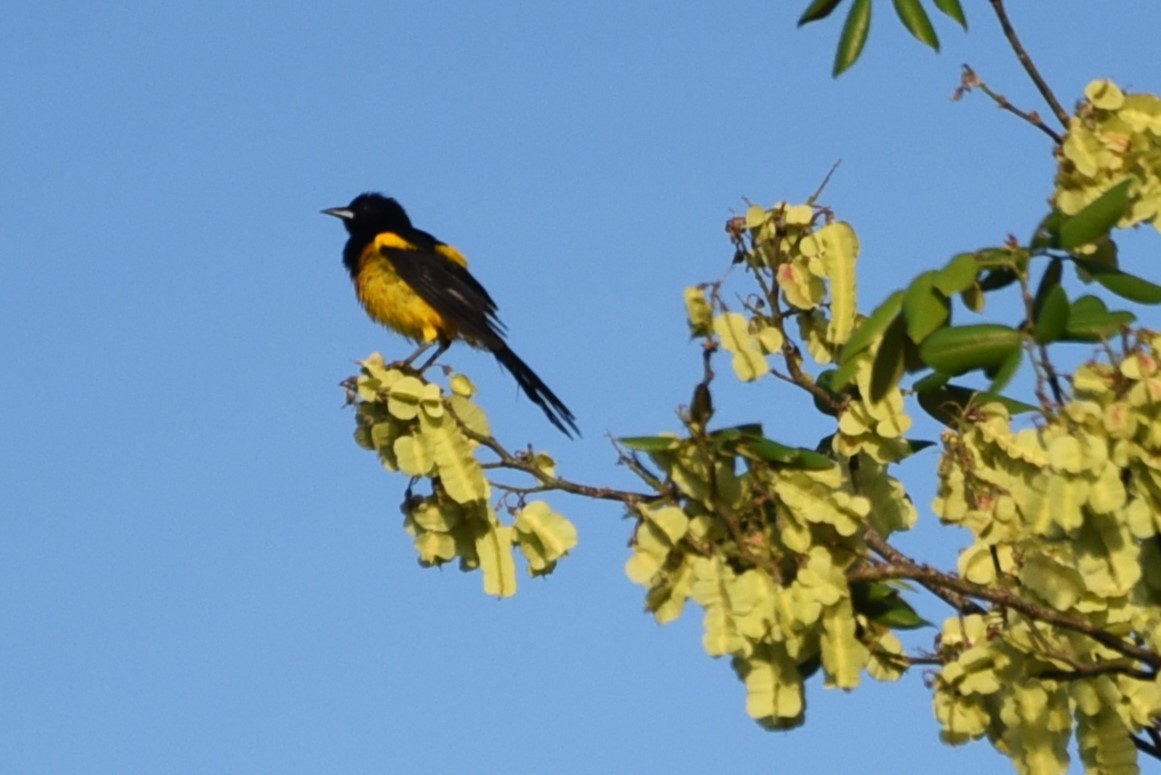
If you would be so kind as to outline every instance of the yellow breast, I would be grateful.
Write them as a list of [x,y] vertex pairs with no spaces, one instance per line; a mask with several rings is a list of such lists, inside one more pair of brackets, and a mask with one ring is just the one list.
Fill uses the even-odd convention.
[[399,276],[390,260],[384,256],[372,245],[363,255],[355,280],[356,291],[359,299],[369,316],[376,321],[418,342],[429,343],[441,337],[452,339],[454,335],[449,326],[440,314],[415,293]]

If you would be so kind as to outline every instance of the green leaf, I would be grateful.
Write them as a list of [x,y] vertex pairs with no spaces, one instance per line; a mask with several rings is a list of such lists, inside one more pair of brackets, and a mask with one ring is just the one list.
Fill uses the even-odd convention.
[[871,0],[855,0],[845,22],[840,38],[832,74],[836,78],[852,66],[861,54],[868,35],[871,16]]
[[897,385],[904,372],[905,366],[905,347],[906,341],[905,320],[898,316],[885,333],[875,356],[872,368],[870,387],[872,402],[877,403],[882,400],[890,389]]
[[939,41],[928,15],[918,0],[893,0],[896,11],[900,19],[909,32],[918,40],[935,50],[939,51]]
[[996,269],[1003,268],[1018,268],[1026,261],[1030,254],[1025,248],[1014,249],[1006,247],[1003,248],[988,248],[977,251],[976,256],[977,261],[982,268]]
[[1046,344],[1059,340],[1066,332],[1069,317],[1070,305],[1068,297],[1062,286],[1058,284],[1053,286],[1043,299],[1034,322],[1033,337],[1038,344]]
[[1129,311],[1109,311],[1103,300],[1096,296],[1086,295],[1072,302],[1065,334],[1068,340],[1085,342],[1100,341],[1113,335],[1123,327],[1132,324],[1137,317]]
[[622,437],[617,439],[618,443],[630,449],[645,452],[654,452],[672,450],[680,443],[678,438],[667,436],[637,436],[635,437]]
[[425,383],[413,376],[405,376],[394,383],[390,389],[388,399],[388,411],[395,417],[401,420],[412,420],[420,413],[419,404],[424,392]]
[[955,21],[966,31],[968,26],[967,21],[961,6],[959,0],[935,0],[935,5],[937,9]]
[[718,429],[710,433],[709,437],[712,443],[719,446],[742,439],[762,438],[763,428],[761,423],[747,423],[739,425]]
[[938,371],[934,371],[917,381],[912,386],[912,391],[916,393],[935,391],[940,389],[950,380],[951,376]]
[[984,369],[984,374],[993,380],[989,388],[989,392],[996,393],[1006,387],[1018,370],[1023,361],[1023,351],[1018,347],[1013,349],[1001,363]]
[[[837,370],[833,369],[827,369],[820,373],[816,381],[816,385],[832,397],[836,405],[841,402],[842,396],[835,390]],[[819,412],[830,416],[838,416],[833,405],[825,401],[817,395],[812,393],[813,404]]]
[[788,655],[785,648],[779,644],[775,646],[762,646],[749,658],[735,657],[732,662],[733,667],[746,687],[746,711],[750,717],[769,729],[788,729],[803,724],[805,706],[804,691],[795,660]]
[[513,526],[514,530],[513,537],[528,562],[530,575],[536,576],[552,572],[556,562],[576,547],[578,538],[575,526],[563,516],[557,513],[544,501],[532,501],[522,509]]
[[1007,397],[954,384],[941,384],[937,378],[946,380],[946,376],[936,373],[919,382],[914,386],[920,406],[932,417],[941,423],[953,428],[969,405],[997,402],[1002,405],[1013,415],[1029,412],[1038,411],[1038,407]]
[[673,506],[660,506],[646,509],[642,511],[643,516],[656,526],[664,536],[665,544],[669,547],[674,546],[689,530],[689,519],[680,508]]
[[496,524],[492,524],[476,538],[476,549],[479,559],[479,565],[483,575],[484,592],[488,595],[498,597],[510,597],[516,593],[517,581],[514,562],[511,549],[513,528]]
[[833,11],[844,0],[814,0],[807,8],[799,19],[797,25],[799,27],[809,23],[823,19],[830,15]]
[[840,367],[835,373],[832,384],[841,387],[845,387],[854,380],[858,370],[859,362],[857,358],[853,358],[840,366]]
[[1030,255],[1029,251],[1025,249],[1014,250],[1006,248],[991,248],[978,251],[975,255],[979,271],[988,270],[979,280],[978,286],[983,291],[992,291],[1001,289],[1015,282],[1018,278],[1017,270],[1025,265]]
[[1106,235],[1085,248],[1085,252],[1081,259],[1085,262],[1084,266],[1076,265],[1077,277],[1084,283],[1090,283],[1095,279],[1085,267],[1100,267],[1105,271],[1115,271],[1119,269],[1118,246],[1111,236]]
[[689,410],[689,423],[692,428],[699,430],[704,429],[713,415],[714,411],[712,396],[708,386],[705,382],[700,382],[695,388]]
[[395,460],[400,471],[409,476],[417,477],[426,476],[430,473],[434,463],[431,453],[422,442],[422,437],[408,436],[397,437],[393,444],[393,449]]
[[868,347],[875,338],[890,325],[902,308],[905,291],[896,291],[877,307],[867,319],[857,327],[840,352],[838,359],[840,364],[844,364]]
[[456,423],[446,416],[433,418],[421,413],[419,422],[423,446],[430,451],[442,486],[455,503],[464,504],[487,499],[490,492],[489,486],[482,467],[473,455],[471,447]]
[[821,655],[816,652],[797,664],[797,671],[801,679],[805,681],[811,677],[820,670],[822,666]]
[[726,312],[714,317],[712,325],[713,331],[718,337],[723,348],[733,354],[732,364],[736,375],[743,381],[753,381],[768,373],[769,367],[756,338],[750,331],[750,324],[748,319],[740,313]]
[[979,265],[974,253],[964,253],[956,256],[942,269],[935,273],[933,280],[934,287],[949,297],[966,290],[974,285],[979,269]]
[[864,615],[872,621],[892,629],[915,629],[933,625],[924,619],[899,595],[898,591],[884,582],[858,582],[850,586],[852,606],[856,612]]
[[1076,263],[1087,272],[1101,285],[1113,293],[1130,301],[1151,305],[1161,303],[1161,286],[1144,279],[1117,269],[1081,259],[1075,259]]
[[961,300],[966,308],[978,314],[982,314],[985,308],[985,296],[982,288],[977,282],[960,293]]
[[1032,238],[1030,248],[1034,251],[1060,247],[1060,227],[1068,217],[1056,210],[1052,210],[1039,224]]
[[1040,311],[1046,297],[1052,290],[1060,285],[1063,271],[1063,262],[1058,259],[1052,259],[1042,276],[1033,300],[1032,317],[1034,321],[1040,318]]
[[908,374],[912,374],[927,368],[927,364],[923,362],[919,355],[919,347],[908,338],[904,338],[904,358],[905,370]]
[[1060,229],[1060,248],[1070,251],[1080,246],[1093,242],[1110,231],[1125,213],[1129,205],[1128,191],[1131,181],[1127,179],[1107,191],[1079,212],[1065,220]]
[[799,469],[814,470],[827,470],[833,468],[835,463],[831,458],[812,450],[788,446],[772,440],[763,438],[748,440],[738,446],[738,452],[742,456]]
[[465,375],[456,373],[450,376],[448,380],[450,390],[453,395],[466,399],[470,399],[476,393],[476,388],[469,378]]
[[906,444],[908,449],[906,454],[909,456],[916,454],[926,449],[936,445],[936,441],[921,439],[907,439]]
[[813,234],[817,244],[825,246],[826,262],[829,269],[830,317],[826,337],[829,341],[838,343],[847,341],[852,333],[857,317],[856,263],[860,250],[858,238],[852,227],[847,222],[835,221],[824,226]]
[[707,298],[704,288],[694,286],[684,289],[684,298],[691,338],[708,336],[712,331],[713,308]]
[[982,291],[992,291],[1001,289],[1017,281],[1018,276],[1014,270],[1005,267],[991,269],[981,278],[979,284]]
[[491,436],[491,430],[487,419],[480,407],[469,399],[459,395],[452,395],[449,401],[452,411],[457,419],[470,430],[482,436]]
[[974,324],[940,329],[927,338],[919,348],[919,353],[924,362],[939,371],[953,375],[961,374],[974,369],[1000,367],[1014,351],[1019,352],[1021,333],[1010,327],[997,324]]
[[906,290],[903,302],[903,310],[906,321],[908,337],[915,343],[920,343],[929,335],[946,324],[950,318],[951,306],[950,299],[933,286],[938,273],[933,270],[921,274],[913,280]]
[[924,619],[900,598],[897,605],[874,617],[873,621],[892,629],[915,629],[932,626],[932,623]]
[[417,527],[425,531],[450,532],[460,523],[465,513],[453,504],[441,503],[438,499],[432,498],[411,504],[411,508],[407,513],[408,519]]
[[822,619],[823,631],[819,640],[819,645],[824,669],[828,684],[844,689],[852,689],[857,687],[862,666],[866,663],[867,649],[857,638],[858,627],[852,613],[845,611],[843,607],[830,607],[825,609]]
[[963,405],[950,398],[945,391],[929,391],[918,394],[917,398],[920,406],[927,414],[938,422],[948,427],[955,428],[963,414]]

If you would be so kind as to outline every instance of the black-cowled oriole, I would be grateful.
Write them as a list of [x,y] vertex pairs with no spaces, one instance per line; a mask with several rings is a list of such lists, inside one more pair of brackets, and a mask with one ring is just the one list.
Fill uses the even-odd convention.
[[485,289],[468,271],[466,258],[457,249],[414,227],[402,206],[397,201],[377,193],[363,193],[344,206],[321,211],[342,219],[349,236],[343,252],[343,262],[351,276],[360,302],[372,319],[424,345],[438,343],[437,356],[457,339],[491,352],[516,380],[519,386],[557,428],[569,436],[580,433],[572,413],[535,373],[505,342],[505,328],[498,318],[497,305]]

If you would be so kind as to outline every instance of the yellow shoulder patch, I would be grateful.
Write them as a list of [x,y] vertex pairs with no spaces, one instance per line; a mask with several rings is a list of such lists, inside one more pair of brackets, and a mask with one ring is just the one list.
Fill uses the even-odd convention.
[[465,256],[458,250],[452,246],[441,243],[435,247],[438,254],[462,267],[466,267],[468,262]]
[[414,250],[418,249],[416,245],[394,232],[382,232],[377,234],[375,239],[374,244],[376,250],[391,249]]
[[[372,248],[377,252],[385,250],[405,250],[423,252],[422,248],[399,234],[390,231],[377,234]],[[447,244],[439,243],[433,248],[436,254],[462,267],[467,267],[467,259],[459,250]]]

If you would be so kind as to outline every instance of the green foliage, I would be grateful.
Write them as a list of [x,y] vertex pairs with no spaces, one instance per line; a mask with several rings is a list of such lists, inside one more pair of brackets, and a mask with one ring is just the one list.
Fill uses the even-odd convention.
[[1022,337],[1019,331],[1008,326],[996,324],[974,324],[951,327],[941,327],[933,332],[920,347],[919,353],[925,364],[944,374],[959,375],[975,370],[990,370],[998,367],[1014,354],[1019,355]]
[[1149,222],[1161,232],[1161,98],[1148,94],[1126,94],[1110,81],[1094,81],[1085,90],[1086,100],[1071,121],[1061,151],[1062,157],[1056,183],[1055,207],[1069,218],[1061,228],[1061,248],[1074,252],[1084,241],[1094,242],[1114,224],[1122,228]]
[[[493,436],[467,377],[452,375],[447,391],[410,368],[370,357],[349,385],[357,417],[356,441],[410,480],[402,509],[421,564],[480,570],[486,593],[502,597],[515,593],[517,550],[532,576],[548,574],[578,544],[575,526],[531,493],[555,490],[621,503],[634,525],[625,574],[645,589],[645,608],[661,624],[676,620],[691,602],[703,615],[703,647],[710,657],[727,657],[746,688],[746,713],[767,729],[789,729],[805,723],[807,683],[818,673],[823,687],[856,690],[865,674],[893,682],[918,665],[926,671],[943,740],[954,745],[985,738],[1023,773],[1065,773],[1072,738],[1089,773],[1136,772],[1138,748],[1161,757],[1161,646],[1161,334],[1132,326],[1137,318],[1096,293],[1076,293],[1077,283],[1134,303],[1161,304],[1161,286],[1120,270],[1114,230],[1150,222],[1161,231],[1161,99],[1092,82],[1062,138],[1033,114],[1016,113],[1058,141],[1056,186],[1050,208],[1029,238],[962,253],[910,280],[867,315],[858,313],[857,266],[861,248],[854,228],[817,201],[750,208],[727,225],[746,288],[727,294],[723,280],[689,287],[684,294],[688,330],[702,344],[703,376],[680,413],[681,433],[619,438],[619,461],[646,485],[640,492],[588,486],[562,479],[546,453],[507,451]],[[893,467],[934,443],[910,438],[909,399],[943,425],[933,513],[969,537],[952,573],[913,560],[891,544],[891,537],[914,526],[919,515]],[[719,360],[725,354],[734,377],[759,391],[787,384],[806,393],[830,426],[822,439],[767,436],[759,423],[713,428]],[[894,632],[930,628],[911,603],[921,586],[952,608],[927,649],[909,653]],[[840,38],[835,75],[856,61],[868,36],[872,0],[852,0]],[[934,25],[920,0],[893,0],[898,17],[918,40],[938,49]],[[1082,342],[1089,360],[1066,374],[1051,358]],[[1000,394],[1021,367],[1033,382],[1027,401]],[[813,0],[798,23],[821,21],[843,0]],[[958,0],[934,0],[935,8],[966,28]],[[528,476],[533,484],[521,487],[489,478],[495,471]],[[978,87],[1010,110],[970,72],[963,90]]]
[[[712,430],[690,421],[687,436],[627,437],[619,443],[636,454],[633,467],[659,490],[657,499],[632,506],[637,523],[626,575],[646,588],[646,607],[662,624],[679,617],[690,600],[704,611],[704,647],[711,656],[728,656],[747,688],[747,712],[767,728],[786,729],[804,722],[806,680],[821,668],[826,686],[855,689],[864,670],[879,680],[895,680],[903,673],[902,646],[891,631],[926,625],[894,588],[884,584],[850,584],[846,572],[864,565],[869,550],[862,534],[870,522],[887,535],[914,525],[917,515],[901,484],[888,474],[888,463],[911,454],[901,392],[896,388],[878,402],[856,395],[843,395],[837,432],[817,452],[767,438],[757,425]],[[854,230],[813,206],[781,204],[769,209],[751,207],[737,236],[741,260],[766,291],[764,303],[747,304],[743,311],[727,311],[718,284],[686,291],[686,298],[711,304],[713,325],[699,327],[709,352],[720,347],[732,356],[735,376],[748,382],[771,373],[770,358],[794,358],[800,348],[787,349],[789,323],[797,318],[806,350],[819,366],[836,358],[857,324],[855,270],[859,246]],[[851,372],[851,383],[867,387],[871,378],[871,359],[865,356]],[[871,349],[873,337],[865,334],[859,352]],[[708,392],[712,374],[701,387]]]
[[[924,397],[927,389],[939,389],[947,377],[978,371],[991,380],[990,392],[999,391],[1025,362],[1030,347],[1068,341],[1101,341],[1117,333],[1136,318],[1129,310],[1110,310],[1101,298],[1087,294],[1071,300],[1062,282],[1065,265],[1071,265],[1081,282],[1094,282],[1125,300],[1148,304],[1161,303],[1161,286],[1120,270],[1116,265],[1116,247],[1109,235],[1112,229],[1158,219],[1161,211],[1161,101],[1149,95],[1126,95],[1110,82],[1095,82],[1086,89],[1091,101],[1083,103],[1064,141],[1055,205],[1026,246],[1009,244],[955,257],[941,269],[921,273],[858,326],[838,355],[835,385],[848,386],[876,340],[869,396],[879,401],[909,373],[930,368],[930,376],[943,375],[939,383],[920,380],[915,387],[922,407],[942,421],[949,419],[939,408],[942,397]],[[985,310],[987,295],[1016,283],[1026,290],[1032,286],[1038,266],[1043,269],[1025,319],[1014,324],[989,322],[954,325],[956,296],[973,313]]]
[[1075,300],[1070,307],[1064,340],[1069,341],[1094,342],[1106,339],[1135,321],[1137,316],[1128,311],[1110,311],[1103,300],[1093,295],[1085,295]]
[[929,17],[919,0],[893,0],[896,12],[903,25],[916,39],[935,50],[939,50],[939,41]]
[[545,501],[533,501],[520,510],[514,525],[516,543],[526,558],[530,574],[534,576],[544,575],[553,572],[557,561],[577,545],[578,535],[575,526],[560,514],[553,512]]
[[[869,32],[872,9],[872,0],[853,0],[844,23],[836,52],[833,74],[836,77],[848,69],[857,61],[865,45]],[[929,15],[920,0],[892,0],[896,14],[902,24],[915,38],[935,51],[939,51],[939,40]],[[844,0],[812,0],[798,20],[799,27],[826,18],[842,4]],[[967,21],[959,0],[935,0],[934,5],[940,12],[952,19],[966,30]]]
[[1129,202],[1128,193],[1131,181],[1123,180],[1102,194],[1077,213],[1062,220],[1059,227],[1059,247],[1070,251],[1093,242],[1106,235],[1126,213]]
[[842,30],[832,72],[836,77],[853,65],[861,54],[866,42],[869,33],[872,5],[871,0],[854,0]]
[[[786,729],[804,723],[806,681],[819,669],[827,687],[855,689],[863,671],[880,680],[896,680],[914,663],[891,630],[925,627],[907,598],[914,590],[876,579],[882,567],[932,584],[922,567],[900,562],[883,541],[914,524],[917,514],[890,468],[924,443],[907,440],[906,393],[945,425],[935,512],[945,523],[966,528],[975,540],[961,552],[957,575],[940,575],[953,594],[1005,602],[989,610],[967,600],[945,622],[934,649],[934,708],[949,744],[987,737],[1022,773],[1064,772],[1072,735],[1090,772],[1135,767],[1134,735],[1161,719],[1161,688],[1153,678],[1161,653],[1161,516],[1161,335],[1127,329],[1134,316],[1090,294],[1071,297],[1064,283],[1066,268],[1129,300],[1154,303],[1156,286],[1117,270],[1110,230],[1138,211],[1141,187],[1118,185],[1072,213],[1053,211],[1027,246],[1007,244],[953,257],[944,267],[922,273],[866,317],[849,315],[850,325],[834,326],[832,315],[855,305],[855,231],[816,205],[753,207],[731,229],[739,258],[755,281],[742,310],[727,310],[720,283],[689,290],[699,306],[706,352],[719,347],[732,355],[735,376],[748,382],[776,372],[808,392],[836,427],[811,456],[754,428],[706,429],[703,422],[687,424],[688,435],[625,439],[621,443],[648,458],[635,463],[659,493],[656,501],[634,508],[637,526],[627,574],[646,588],[646,607],[661,623],[672,621],[691,600],[704,611],[704,647],[710,656],[728,656],[747,690],[747,712],[768,729]],[[1122,345],[1065,377],[1048,362],[1048,347],[1072,341],[1105,341],[1120,333]],[[1022,290],[1023,316],[1010,322],[956,322],[959,300],[968,314],[985,311],[987,298],[1016,284]],[[1031,364],[1038,383],[1036,404],[997,394],[1021,363]],[[977,372],[993,381],[988,391],[950,383],[950,377]],[[920,376],[906,392],[901,382],[915,372]],[[1037,420],[1019,428],[1017,414]],[[712,371],[698,389],[708,394]]]
[[851,585],[852,604],[856,612],[864,615],[873,622],[895,629],[913,629],[929,626],[932,624],[919,616],[914,609],[901,595],[899,590],[884,582],[863,582]]
[[[489,500],[493,489],[477,456],[480,448],[477,438],[490,436],[489,426],[481,409],[471,399],[475,388],[463,374],[450,377],[451,395],[418,374],[387,363],[376,353],[364,361],[353,388],[357,422],[355,438],[360,447],[377,452],[385,468],[407,474],[412,481],[402,506],[405,530],[413,537],[420,565],[437,566],[458,559],[462,571],[481,570],[485,593],[503,598],[515,594],[517,583],[513,551],[520,550],[531,576],[550,574],[558,561],[577,545],[576,527],[542,501],[524,502],[507,510],[515,517],[513,524],[503,524]],[[551,479],[554,473],[551,459],[541,455],[523,458],[527,471]],[[428,480],[431,491],[426,495],[412,494],[415,481]]]

